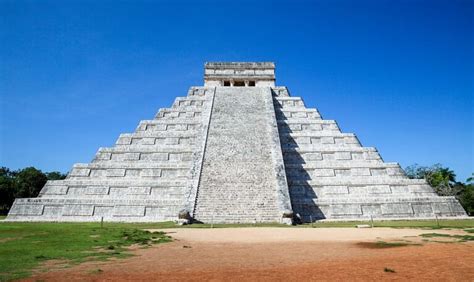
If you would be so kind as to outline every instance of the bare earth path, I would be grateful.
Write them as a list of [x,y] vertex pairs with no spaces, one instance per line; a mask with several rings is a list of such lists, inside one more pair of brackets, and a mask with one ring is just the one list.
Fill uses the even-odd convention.
[[[223,281],[287,280],[291,281],[306,280],[425,280],[474,281],[474,243],[444,243],[422,242],[419,234],[434,232],[430,230],[378,228],[370,229],[336,228],[226,228],[224,229],[169,229],[163,230],[176,239],[173,243],[163,244],[147,249],[139,249],[135,251],[136,256],[128,259],[105,262],[95,262],[85,263],[68,269],[54,270],[34,276],[29,281],[45,280],[50,281],[74,280],[79,281],[155,280],[170,281],[200,281],[204,280]],[[423,244],[391,248],[371,248],[359,243],[382,241],[404,240]],[[436,230],[435,233],[454,234],[465,234],[459,230]],[[385,272],[383,268],[390,268],[396,272]]]

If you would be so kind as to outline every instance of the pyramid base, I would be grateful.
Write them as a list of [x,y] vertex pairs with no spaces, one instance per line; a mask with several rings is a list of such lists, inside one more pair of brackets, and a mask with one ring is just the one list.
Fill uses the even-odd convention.
[[310,222],[320,220],[366,220],[370,219],[381,220],[408,219],[425,219],[446,218],[468,218],[464,210],[455,197],[437,197],[423,197],[417,198],[413,197],[381,198],[355,198],[349,199],[329,198],[313,200],[301,199],[295,199],[292,204],[295,212],[299,214],[303,222]]

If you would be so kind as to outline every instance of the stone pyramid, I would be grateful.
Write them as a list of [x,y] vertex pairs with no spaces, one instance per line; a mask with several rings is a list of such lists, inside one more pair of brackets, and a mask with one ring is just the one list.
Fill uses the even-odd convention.
[[37,198],[16,199],[6,220],[13,221],[101,221],[150,222],[182,219],[218,223],[278,222],[290,223],[296,213],[303,221],[365,219],[385,219],[449,217],[465,217],[466,213],[454,197],[439,197],[424,180],[408,179],[398,164],[384,162],[375,148],[362,147],[355,134],[341,132],[335,120],[323,120],[317,110],[306,108],[301,98],[290,96],[286,87],[275,87],[274,63],[206,63],[205,68],[205,86],[191,87],[186,97],[177,98],[171,108],[160,109],[154,119],[141,121],[134,133],[120,135],[114,147],[100,148],[90,164],[75,164],[65,180],[47,182]]

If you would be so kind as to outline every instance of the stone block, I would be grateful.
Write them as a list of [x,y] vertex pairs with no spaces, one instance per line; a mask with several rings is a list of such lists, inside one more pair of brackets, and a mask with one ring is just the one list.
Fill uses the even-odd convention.
[[163,169],[162,172],[162,177],[165,178],[182,177],[186,176],[186,171],[181,169]]
[[321,131],[323,128],[321,124],[303,124],[301,127],[302,130],[305,131]]
[[321,156],[322,154],[322,159],[326,161],[329,160],[335,160],[335,153],[322,153]]
[[295,139],[296,143],[301,144],[311,144],[311,140],[310,137],[306,137],[304,136],[302,137],[296,137]]
[[407,203],[385,203],[381,205],[382,210],[382,214],[385,215],[411,215],[413,214],[413,210],[411,204]]
[[69,176],[76,177],[88,177],[91,171],[90,169],[86,168],[80,168],[74,167],[70,173],[69,172]]
[[107,169],[106,172],[107,177],[124,177],[125,175],[125,169],[113,168],[109,168],[111,169]]
[[165,138],[164,143],[164,144],[169,145],[178,145],[179,143],[179,138],[175,137],[168,137],[170,138]]
[[351,175],[351,170],[349,169],[335,169],[334,172],[335,172],[335,176],[337,176],[346,177]]
[[433,210],[434,213],[440,215],[445,214],[449,214],[452,212],[450,207],[451,205],[450,203],[444,202],[438,202],[436,203],[432,203],[431,206]]
[[334,159],[337,160],[351,160],[352,158],[351,153],[349,152],[335,152],[334,155]]
[[119,205],[114,207],[113,215],[116,216],[126,217],[130,216],[131,217],[141,217],[145,215],[145,206],[133,206],[129,205],[125,206]]
[[331,214],[334,215],[362,215],[362,213],[361,206],[356,204],[335,204],[331,206]]
[[324,193],[325,195],[342,194],[348,194],[349,192],[348,187],[346,186],[339,186],[336,185],[332,186],[324,186]]
[[45,205],[43,209],[43,216],[48,218],[49,217],[54,218],[52,219],[62,216],[63,210],[63,206],[61,205]]
[[132,195],[149,195],[151,192],[151,187],[128,187],[127,192],[127,194]]
[[66,185],[51,185],[45,184],[47,185],[43,188],[42,193],[49,195],[66,195],[68,191],[68,186]]
[[356,138],[358,137],[352,136],[347,136],[345,137],[344,137],[346,145],[347,144],[355,144],[360,145],[360,143],[358,139]]
[[337,124],[333,123],[330,123],[326,124],[322,124],[322,130],[328,130],[335,131],[340,129],[338,127]]
[[106,177],[107,175],[107,171],[104,169],[92,169],[90,173],[90,177],[93,178],[99,178]]
[[390,190],[391,188],[392,193],[397,194],[406,194],[410,192],[408,186],[406,185],[390,185]]
[[161,177],[162,175],[162,170],[160,169],[142,169],[141,172],[141,176],[144,177]]
[[415,215],[422,216],[428,216],[433,215],[433,210],[430,203],[413,203],[412,206],[413,210]]
[[168,124],[167,129],[165,130],[182,131],[186,131],[188,128],[189,127],[185,124]]
[[67,204],[63,206],[62,216],[91,216],[93,215],[94,207],[93,205],[82,205],[78,204],[70,205]]
[[98,152],[96,155],[95,159],[98,160],[110,160],[111,158],[111,153],[107,152]]
[[382,216],[382,212],[381,207],[379,204],[372,204],[374,205],[366,204],[368,205],[363,205],[361,206],[362,210],[362,214],[365,216],[379,217]]
[[405,175],[403,170],[399,167],[388,167],[387,169],[386,167],[387,174],[393,176],[403,176]]
[[330,177],[335,176],[335,172],[334,169],[314,169],[313,173],[311,174],[315,177]]
[[352,159],[355,160],[363,160],[364,158],[364,154],[359,152],[352,152],[351,155]]
[[85,188],[85,194],[88,195],[105,195],[109,194],[109,187],[107,186],[89,186]]
[[321,137],[321,144],[335,144],[334,137]]
[[125,176],[126,177],[139,177],[140,175],[141,169],[126,169]]
[[140,158],[140,160],[157,161],[164,161],[168,160],[168,153],[141,153]]
[[291,124],[290,123],[289,128],[291,132],[300,131],[302,130],[302,125],[300,124]]
[[13,215],[30,216],[39,216],[43,214],[43,205],[22,204],[14,204],[9,214]]
[[116,145],[130,145],[132,141],[132,137],[130,136],[120,136],[116,142]]
[[308,161],[316,161],[323,160],[323,157],[321,153],[304,153],[303,158]]
[[112,160],[119,161],[124,161],[139,160],[140,158],[140,153],[113,153],[111,157]]
[[155,138],[149,137],[146,137],[142,138],[133,138],[132,140],[132,144],[145,145],[155,145]]
[[368,160],[380,160],[381,158],[378,152],[374,151],[369,151],[365,152],[365,159]]
[[373,176],[383,176],[387,175],[387,171],[386,168],[371,168],[370,170],[370,174]]
[[351,175],[354,176],[369,176],[371,175],[370,170],[369,168],[351,168]]
[[114,207],[112,206],[95,206],[94,211],[94,216],[103,217],[112,217],[114,213]]
[[334,137],[334,144],[344,146],[342,145],[346,145],[343,137]]
[[367,186],[367,190],[369,194],[391,194],[392,192],[389,185],[370,185],[372,186]]

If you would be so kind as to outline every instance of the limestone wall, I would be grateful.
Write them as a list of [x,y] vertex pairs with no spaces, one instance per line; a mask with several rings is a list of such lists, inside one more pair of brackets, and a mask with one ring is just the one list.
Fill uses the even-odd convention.
[[204,222],[278,222],[282,220],[282,210],[290,208],[287,186],[278,135],[270,88],[246,88],[235,88],[217,87],[212,112],[197,199],[197,203],[194,216],[198,220]]
[[316,109],[307,109],[300,97],[290,97],[287,89],[283,87],[273,88],[275,109],[277,114],[281,143],[293,210],[306,221],[324,219],[366,219],[371,217],[377,219],[400,218],[432,218],[436,216],[447,217],[466,216],[465,212],[457,200],[451,197],[439,197],[425,181],[408,179],[398,163],[385,163],[375,148],[362,146],[355,134],[341,132],[336,122],[332,120],[324,120]]

